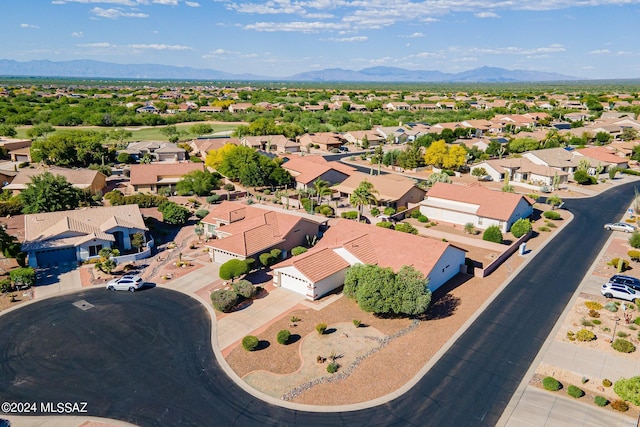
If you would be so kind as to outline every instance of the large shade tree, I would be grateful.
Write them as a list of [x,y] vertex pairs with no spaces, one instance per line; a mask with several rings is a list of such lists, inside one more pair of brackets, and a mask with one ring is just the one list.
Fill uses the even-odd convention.
[[68,182],[64,176],[59,175],[55,175],[49,172],[45,172],[42,174],[33,176],[25,188],[20,194],[23,204],[23,213],[28,214],[69,210],[73,210],[79,206],[81,199],[81,191]]
[[213,189],[218,189],[220,185],[220,180],[221,176],[217,173],[213,173],[206,170],[195,170],[184,175],[177,184],[176,188],[179,195],[190,195],[194,194],[200,196],[208,195]]

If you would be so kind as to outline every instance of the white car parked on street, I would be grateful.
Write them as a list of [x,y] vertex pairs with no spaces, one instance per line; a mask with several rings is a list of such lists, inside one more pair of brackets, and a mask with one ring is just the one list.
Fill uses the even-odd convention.
[[608,223],[604,225],[605,230],[613,231],[621,231],[629,233],[636,231],[636,227],[630,224],[621,222],[616,222],[618,223]]
[[141,277],[136,275],[126,275],[119,278],[111,280],[107,283],[106,288],[111,291],[122,290],[134,292],[142,287],[144,283]]

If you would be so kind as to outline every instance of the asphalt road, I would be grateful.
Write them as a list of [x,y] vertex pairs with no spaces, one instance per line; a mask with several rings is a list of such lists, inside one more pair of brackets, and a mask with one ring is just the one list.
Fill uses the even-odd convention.
[[[39,302],[0,317],[0,401],[33,402],[86,402],[89,415],[119,419],[143,426],[243,426],[247,425],[338,426],[494,426],[556,321],[608,236],[601,224],[620,218],[633,197],[633,183],[615,188],[596,198],[568,200],[565,207],[577,216],[560,234],[538,254],[423,378],[406,394],[386,404],[360,411],[336,413],[314,413],[285,409],[262,402],[241,390],[220,369],[209,346],[210,326],[206,310],[195,300],[170,290],[155,288],[133,294],[95,289]],[[94,306],[85,310],[74,305],[81,299]]]

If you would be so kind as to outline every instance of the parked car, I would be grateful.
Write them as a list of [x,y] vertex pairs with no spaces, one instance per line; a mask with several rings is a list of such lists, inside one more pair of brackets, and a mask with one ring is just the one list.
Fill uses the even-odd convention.
[[640,297],[640,293],[638,293],[633,289],[625,285],[620,284],[604,283],[601,288],[601,293],[607,298],[616,298],[634,302],[633,301],[637,298]]
[[640,279],[634,277],[623,275],[615,275],[610,278],[608,283],[613,284],[625,285],[630,288],[636,291],[640,292]]
[[485,176],[480,176],[477,178],[479,182],[480,181],[484,181],[486,182],[493,181],[493,178],[489,175],[483,175]]
[[613,231],[621,231],[629,233],[636,231],[636,227],[630,224],[621,222],[616,222],[618,223],[608,223],[604,225],[605,230]]
[[141,277],[136,275],[126,275],[119,278],[111,280],[107,283],[106,288],[111,291],[122,290],[134,292],[142,287],[144,283]]

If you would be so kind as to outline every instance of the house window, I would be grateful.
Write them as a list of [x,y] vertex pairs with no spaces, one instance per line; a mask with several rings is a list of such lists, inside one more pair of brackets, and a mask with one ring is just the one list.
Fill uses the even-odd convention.
[[102,245],[92,245],[94,246],[89,246],[89,256],[93,257],[94,256],[98,256],[98,255],[100,251],[103,247]]
[[483,225],[483,219],[484,218],[480,217],[478,219],[478,224],[479,226]]

